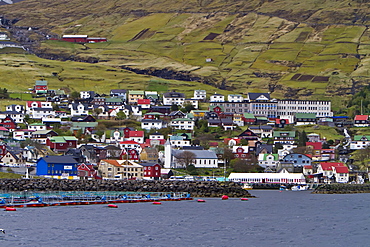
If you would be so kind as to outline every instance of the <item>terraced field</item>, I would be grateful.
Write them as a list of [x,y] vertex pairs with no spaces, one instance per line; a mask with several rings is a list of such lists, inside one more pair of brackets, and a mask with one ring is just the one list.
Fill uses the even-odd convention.
[[[15,91],[21,91],[31,87],[36,79],[45,78],[51,87],[62,87],[72,92],[88,88],[106,94],[110,88],[143,89],[156,89],[155,82],[161,81],[158,87],[162,90],[181,90],[190,96],[193,89],[205,89],[210,92],[226,93],[271,92],[274,98],[287,98],[332,99],[337,109],[345,107],[346,99],[362,86],[369,83],[369,71],[370,31],[365,25],[367,20],[362,18],[367,13],[354,9],[367,3],[348,1],[326,1],[322,3],[286,1],[271,1],[268,5],[255,1],[249,1],[249,7],[237,1],[221,11],[211,11],[221,7],[221,2],[197,1],[193,3],[199,7],[185,3],[179,7],[184,12],[172,10],[168,5],[161,14],[159,9],[164,2],[147,2],[140,8],[136,7],[143,1],[138,1],[135,6],[130,5],[131,13],[120,13],[113,11],[108,15],[101,6],[102,14],[82,14],[73,17],[65,12],[63,18],[57,20],[58,13],[51,17],[48,23],[51,32],[61,35],[66,34],[87,34],[91,36],[108,37],[108,43],[75,44],[52,40],[44,41],[38,49],[39,54],[52,54],[58,56],[71,56],[82,59],[95,58],[99,62],[94,64],[65,61],[46,60],[27,54],[10,55],[6,54],[0,56],[0,68],[4,71],[5,87]],[[152,77],[163,77],[163,70],[190,76],[186,77],[182,80],[171,80]],[[18,25],[35,24],[34,18],[28,14],[28,19],[22,19]],[[23,13],[6,6],[13,15],[27,16]],[[294,7],[290,14],[283,12],[289,5]],[[133,69],[143,74],[136,74],[124,68]],[[35,1],[25,1],[27,7],[32,3],[36,6]],[[181,5],[179,1],[174,1],[173,6]],[[123,6],[115,2],[117,10]],[[153,13],[143,11],[144,6]],[[357,16],[353,21],[349,16]],[[43,12],[39,8],[38,15]],[[94,5],[84,7],[90,8]]]

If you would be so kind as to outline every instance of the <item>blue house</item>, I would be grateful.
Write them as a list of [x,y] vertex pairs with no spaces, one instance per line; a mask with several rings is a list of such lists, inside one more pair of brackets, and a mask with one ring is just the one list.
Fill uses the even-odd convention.
[[311,163],[312,159],[308,156],[304,154],[292,153],[287,155],[286,155],[281,162],[286,163],[292,163],[294,167],[302,167],[307,165],[311,165]]
[[78,166],[78,162],[70,156],[47,156],[41,158],[37,160],[36,165],[37,163],[37,168],[36,175],[41,176],[49,176],[55,178],[72,178],[78,174],[77,168]]

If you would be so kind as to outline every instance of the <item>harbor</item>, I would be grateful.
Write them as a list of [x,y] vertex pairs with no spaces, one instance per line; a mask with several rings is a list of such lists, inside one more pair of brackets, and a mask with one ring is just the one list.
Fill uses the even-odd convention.
[[189,193],[185,192],[122,192],[118,191],[96,192],[84,191],[72,192],[29,192],[16,192],[0,194],[0,208],[6,208],[35,207],[58,206],[79,205],[125,203],[152,202],[173,201],[193,200]]

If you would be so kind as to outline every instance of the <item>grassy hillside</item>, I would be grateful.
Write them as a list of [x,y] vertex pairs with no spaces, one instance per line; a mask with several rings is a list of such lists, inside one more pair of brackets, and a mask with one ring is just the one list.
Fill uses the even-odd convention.
[[[71,91],[84,89],[88,86],[90,90],[106,92],[111,88],[144,89],[155,79],[151,76],[139,75],[124,70],[121,66],[129,67],[150,74],[157,70],[179,71],[190,74],[198,78],[198,82],[170,81],[165,88],[185,91],[190,96],[191,90],[198,88],[225,93],[216,88],[223,88],[236,93],[259,92],[271,92],[274,98],[288,98],[333,99],[337,108],[344,106],[346,98],[363,85],[369,84],[369,69],[370,33],[366,16],[370,10],[369,4],[362,1],[298,1],[294,0],[256,1],[209,1],[205,0],[191,1],[109,1],[51,1],[41,0],[26,0],[16,4],[0,7],[0,11],[6,14],[6,18],[19,18],[18,26],[36,26],[57,34],[87,34],[91,36],[107,37],[110,42],[82,45],[50,40],[42,43],[38,49],[41,54],[51,54],[63,57],[73,56],[85,61],[90,57],[96,58],[100,63],[94,64],[45,60],[29,55],[13,55],[5,54],[0,56],[0,69],[5,72],[5,86],[12,90],[24,90],[32,86],[35,79],[44,78],[49,81],[51,86],[67,88]],[[53,72],[59,75],[53,76]]]

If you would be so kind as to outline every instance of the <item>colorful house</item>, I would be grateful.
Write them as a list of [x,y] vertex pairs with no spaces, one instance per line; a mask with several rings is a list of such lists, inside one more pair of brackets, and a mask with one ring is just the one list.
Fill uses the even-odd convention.
[[143,179],[158,180],[161,178],[161,167],[159,164],[155,163],[140,163],[140,164],[143,168]]
[[78,166],[78,162],[70,156],[46,156],[37,160],[36,164],[37,166],[36,171],[36,175],[39,176],[62,179],[62,178],[69,179],[78,179],[78,172],[77,168]]

